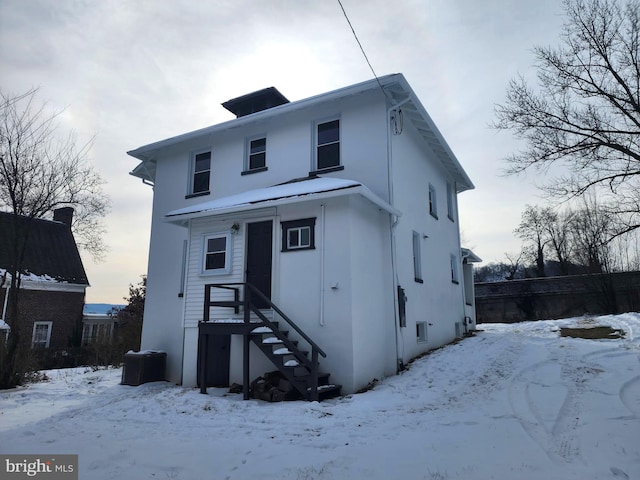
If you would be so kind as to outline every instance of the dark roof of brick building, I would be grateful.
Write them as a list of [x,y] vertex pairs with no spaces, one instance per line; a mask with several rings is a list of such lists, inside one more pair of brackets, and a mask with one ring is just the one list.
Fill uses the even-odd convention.
[[[76,243],[69,224],[59,221],[39,219],[31,219],[22,273],[40,276],[47,276],[60,282],[84,285],[89,284]],[[0,212],[0,269],[9,270],[11,261],[11,247],[14,228],[14,215],[10,213]],[[24,226],[30,221],[25,217],[18,217],[19,225]]]

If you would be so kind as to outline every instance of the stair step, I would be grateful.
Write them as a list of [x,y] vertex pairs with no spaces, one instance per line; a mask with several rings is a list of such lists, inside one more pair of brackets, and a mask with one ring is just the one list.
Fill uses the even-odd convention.
[[273,336],[275,337],[270,337],[263,339],[262,343],[265,344],[279,344],[283,343],[283,341],[277,337]]
[[274,350],[273,353],[275,355],[291,355],[294,353],[287,348],[285,347]]
[[298,361],[293,359],[285,362],[284,365],[286,367],[297,367],[300,365]]
[[273,330],[269,327],[265,326],[261,326],[252,330],[251,333],[254,334],[273,333]]

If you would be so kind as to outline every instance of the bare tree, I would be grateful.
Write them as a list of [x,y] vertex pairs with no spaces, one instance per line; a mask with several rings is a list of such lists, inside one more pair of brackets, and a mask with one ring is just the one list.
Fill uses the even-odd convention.
[[534,48],[537,66],[538,88],[534,90],[521,76],[509,83],[505,104],[496,106],[495,128],[513,131],[516,136],[526,141],[526,149],[508,158],[510,175],[532,169],[547,172],[552,165],[559,165],[564,173],[552,179],[544,188],[553,196],[564,198],[579,197],[595,191],[618,218],[618,228],[610,234],[615,237],[640,227],[640,2],[631,0],[622,6],[622,0],[564,0],[566,18],[560,46],[556,48],[538,46]]
[[611,242],[612,232],[616,231],[616,220],[609,210],[600,206],[595,198],[584,197],[583,207],[573,213],[569,222],[569,226],[573,245],[574,259],[577,263],[585,267],[588,273],[606,273],[612,271],[612,259]]
[[525,247],[523,251],[527,252],[534,262],[536,267],[536,276],[541,277],[545,276],[545,247],[549,243],[548,228],[555,218],[555,213],[548,207],[543,207],[527,205],[522,215],[520,224],[513,232],[525,242]]
[[62,137],[58,130],[57,115],[48,113],[45,105],[37,103],[37,90],[33,89],[20,96],[9,96],[0,92],[0,209],[13,215],[13,225],[9,248],[11,261],[7,272],[10,279],[8,321],[11,331],[7,342],[0,342],[0,388],[12,386],[20,382],[24,366],[21,362],[26,348],[22,341],[19,308],[20,278],[23,271],[23,260],[32,220],[50,216],[55,209],[64,206],[72,206],[76,212],[76,221],[72,228],[78,236],[78,243],[96,258],[105,252],[105,243],[101,234],[104,230],[101,220],[109,208],[109,201],[102,189],[103,182],[88,162],[89,143],[78,147],[73,133]]

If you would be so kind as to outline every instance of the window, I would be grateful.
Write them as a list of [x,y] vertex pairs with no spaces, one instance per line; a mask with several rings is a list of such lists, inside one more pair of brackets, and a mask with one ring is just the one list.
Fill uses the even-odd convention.
[[228,232],[223,234],[218,234],[206,235],[204,238],[203,273],[210,274],[224,274],[230,272],[230,250],[231,236]]
[[447,183],[447,212],[448,218],[452,221],[454,221],[454,189],[452,184],[448,182]]
[[429,184],[429,212],[431,216],[432,216],[436,219],[438,219],[437,210],[437,200],[435,187],[433,185]]
[[248,141],[246,149],[247,155],[246,161],[244,174],[267,170],[266,163],[266,137],[259,138],[255,138]]
[[340,129],[339,120],[334,120],[329,122],[318,124],[317,129],[316,141],[317,145],[316,154],[316,164],[317,170],[322,170],[340,167]]
[[296,250],[315,249],[315,218],[310,218],[292,221],[281,222],[282,230],[282,252]]
[[420,233],[413,231],[413,251],[414,273],[414,277],[416,282],[423,283],[421,267],[421,252]]
[[52,321],[44,321],[40,322],[34,322],[33,330],[32,343],[32,348],[49,348],[52,325]]
[[83,326],[82,345],[85,346],[97,343],[106,344],[110,343],[111,341],[113,329],[113,321],[85,321]]
[[426,322],[417,322],[416,324],[416,328],[417,340],[419,343],[426,342],[427,340],[427,326]]
[[193,167],[192,168],[193,174],[190,195],[196,196],[208,194],[210,190],[211,158],[211,151],[206,151],[194,155],[192,163]]
[[458,261],[456,255],[452,254],[450,256],[451,275],[451,279],[452,283],[458,284],[459,282],[458,267]]

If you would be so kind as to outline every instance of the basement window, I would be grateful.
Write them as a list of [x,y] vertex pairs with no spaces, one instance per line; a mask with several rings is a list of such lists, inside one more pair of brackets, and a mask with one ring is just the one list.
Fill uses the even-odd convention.
[[297,250],[302,250],[315,249],[315,218],[311,218],[291,221],[281,222],[282,232],[282,252]]
[[417,322],[416,325],[417,342],[422,343],[427,342],[427,323],[425,322]]

